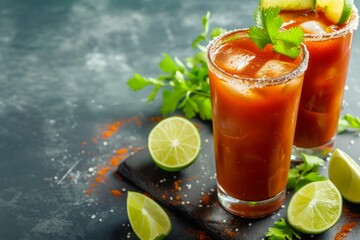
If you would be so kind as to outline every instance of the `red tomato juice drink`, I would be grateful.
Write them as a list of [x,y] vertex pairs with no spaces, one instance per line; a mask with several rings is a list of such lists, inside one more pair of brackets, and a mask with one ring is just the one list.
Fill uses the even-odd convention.
[[207,59],[209,70],[210,86],[213,114],[214,147],[218,188],[218,198],[224,208],[235,215],[253,218],[269,215],[280,208],[285,198],[285,194],[298,109],[304,73],[307,67],[308,55],[306,48],[302,43],[300,55],[295,60],[273,52],[269,44],[264,50],[259,50],[249,38],[247,29],[230,31],[211,42],[208,47]]
[[284,27],[289,28],[295,26],[300,26],[305,33],[304,42],[310,54],[308,67],[305,73],[304,81],[299,109],[294,142],[294,150],[292,158],[295,160],[301,159],[301,153],[305,153],[317,155],[320,157],[324,157],[333,150],[334,146],[338,123],[340,115],[345,84],[350,56],[353,32],[357,28],[358,20],[358,15],[357,10],[354,5],[352,15],[347,24],[341,25],[335,25],[326,18],[322,12],[311,11],[305,12],[284,12],[280,13],[285,23]]

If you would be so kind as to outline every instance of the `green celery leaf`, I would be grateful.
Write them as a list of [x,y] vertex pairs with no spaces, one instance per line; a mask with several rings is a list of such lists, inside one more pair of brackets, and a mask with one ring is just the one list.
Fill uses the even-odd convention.
[[300,171],[295,168],[291,168],[289,171],[288,176],[288,180],[286,188],[289,189],[294,189],[297,181],[300,176],[299,172]]
[[343,116],[344,117],[340,119],[338,125],[338,133],[341,133],[347,130],[360,130],[360,118],[352,115],[351,114],[347,114]]
[[202,18],[202,24],[204,31],[203,33],[206,35],[208,33],[209,29],[209,21],[211,14],[211,13],[209,10]]
[[255,26],[249,28],[249,37],[260,49],[264,49],[267,44],[273,44],[273,51],[293,58],[297,57],[300,51],[299,45],[302,42],[303,34],[302,30],[299,28],[291,28],[287,30],[282,30],[281,27],[283,23],[282,19],[279,15],[280,9],[279,7],[263,9],[259,7],[254,11],[254,16]]
[[198,111],[198,107],[195,101],[189,97],[187,97],[181,102],[182,103],[178,106],[183,109],[184,112],[186,117],[189,118],[193,118],[196,114]]
[[303,177],[306,179],[310,181],[310,182],[321,181],[328,179],[326,177],[321,175],[317,172],[311,172],[307,174]]
[[147,86],[153,84],[150,81],[139,74],[134,74],[132,78],[129,79],[127,83],[129,87],[135,91],[141,90],[143,88]]
[[295,58],[299,55],[300,51],[300,47],[299,46],[301,43],[303,39],[304,34],[301,28],[295,27],[291,28],[286,31],[283,31],[279,32],[274,49],[274,51],[287,56],[294,59]]
[[185,91],[179,88],[179,89],[174,88],[173,91],[166,89],[163,92],[163,102],[161,108],[160,108],[162,115],[166,116],[166,115],[175,111],[178,107],[179,101],[185,97],[187,91]]
[[252,40],[260,49],[264,49],[267,44],[271,44],[272,42],[270,38],[266,32],[261,28],[257,26],[252,26],[254,27],[250,27],[249,32],[249,36]]
[[192,47],[195,48],[202,42],[206,40],[206,36],[204,34],[200,34],[200,35],[196,37],[192,43]]
[[302,174],[304,174],[313,171],[317,171],[319,166],[323,166],[324,164],[324,160],[314,155],[308,155],[303,153],[302,156],[304,160],[304,169],[302,170]]
[[254,11],[254,19],[256,26],[260,27],[261,28],[265,27],[263,25],[263,12],[260,7],[257,7]]
[[162,85],[155,85],[152,91],[149,95],[147,99],[147,102],[152,102],[155,98],[157,94],[162,87]]
[[198,106],[198,111],[201,118],[201,119],[206,120],[211,120],[212,118],[211,101],[209,97],[205,97],[197,95],[194,95],[192,98],[196,103]]
[[174,72],[180,70],[179,66],[178,66],[168,54],[164,53],[163,55],[163,59],[160,61],[159,66],[162,71],[168,73]]
[[340,119],[339,119],[337,131],[337,133],[342,133],[346,131],[346,130],[351,128],[351,127],[350,123],[346,120],[342,118]]
[[282,25],[283,22],[281,17],[278,16],[280,9],[281,8],[277,7],[275,8],[270,8],[266,10],[263,10],[262,8],[263,26],[271,39],[273,43],[277,37],[279,33],[279,30]]
[[294,238],[301,239],[301,236],[299,232],[293,228],[282,218],[281,219],[281,220],[274,223],[274,227],[270,227],[267,232],[266,235],[269,239],[270,240],[293,240]]
[[210,36],[213,40],[214,38],[219,36],[227,31],[226,29],[222,28],[215,28],[211,31]]

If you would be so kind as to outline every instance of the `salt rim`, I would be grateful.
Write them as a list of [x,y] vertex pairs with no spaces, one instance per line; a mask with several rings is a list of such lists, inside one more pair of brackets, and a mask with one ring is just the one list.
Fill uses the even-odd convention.
[[[209,69],[212,69],[215,75],[220,79],[229,83],[237,85],[241,85],[245,88],[249,89],[256,88],[260,88],[266,86],[273,86],[282,84],[287,82],[301,75],[306,71],[308,64],[309,57],[309,53],[304,43],[301,43],[301,53],[303,53],[303,58],[300,64],[292,71],[284,75],[272,78],[257,78],[241,77],[237,75],[232,75],[226,72],[215,64],[212,57],[210,55],[210,50],[216,50],[215,45],[223,38],[238,33],[243,34],[241,37],[248,38],[247,31],[248,33],[249,28],[241,28],[228,31],[218,36],[208,43],[207,48],[207,56],[206,56]],[[232,39],[231,36],[223,42],[231,41],[233,39],[238,39],[239,37],[238,35],[234,35]]]
[[346,34],[355,30],[357,30],[358,26],[359,19],[358,10],[355,5],[356,4],[353,4],[352,13],[350,20],[346,25],[345,27],[338,30],[330,33],[310,34],[304,34],[304,41],[325,41],[334,38],[339,38],[345,36]]

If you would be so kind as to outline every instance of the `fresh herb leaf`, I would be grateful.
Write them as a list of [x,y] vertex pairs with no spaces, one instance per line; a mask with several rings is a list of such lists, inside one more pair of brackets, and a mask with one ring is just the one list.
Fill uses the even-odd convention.
[[280,7],[264,9],[259,7],[254,11],[254,20],[256,25],[249,29],[249,37],[260,49],[264,49],[266,45],[271,44],[273,45],[273,51],[284,55],[294,59],[299,55],[300,51],[300,45],[303,39],[304,34],[300,27],[296,27],[285,30],[281,29],[283,22],[282,18],[278,15],[280,11]]
[[296,192],[299,189],[303,186],[311,182],[320,181],[327,179],[318,172],[320,166],[324,166],[324,160],[316,156],[312,155],[302,154],[302,155],[304,162],[295,166],[295,167],[291,168],[288,174],[287,190],[288,189],[295,189]]
[[350,114],[346,114],[339,120],[338,127],[338,133],[341,133],[346,131],[347,130],[355,130],[360,131],[360,118],[352,115]]
[[293,228],[282,218],[281,219],[281,220],[274,223],[274,227],[270,227],[267,232],[266,235],[269,239],[270,240],[293,240],[294,238],[301,239],[301,235],[300,234],[297,230]]
[[226,30],[222,28],[214,28],[209,34],[209,26],[210,12],[207,12],[202,18],[202,22],[203,32],[196,37],[192,43],[192,47],[199,49],[192,57],[185,58],[183,62],[179,58],[174,58],[164,52],[162,59],[159,64],[159,67],[162,72],[157,78],[148,78],[136,73],[127,82],[129,87],[135,91],[141,90],[147,87],[154,87],[146,100],[149,102],[153,101],[162,89],[162,105],[159,111],[164,115],[174,112],[178,109],[182,110],[187,118],[191,118],[199,115],[202,120],[211,120],[212,116],[210,94],[210,90],[208,74],[208,69],[205,56],[207,42],[225,32]]

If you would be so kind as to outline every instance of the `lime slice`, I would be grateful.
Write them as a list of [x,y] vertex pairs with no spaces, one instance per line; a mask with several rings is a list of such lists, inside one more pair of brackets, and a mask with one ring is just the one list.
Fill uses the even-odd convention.
[[299,189],[290,200],[287,211],[288,223],[301,232],[309,234],[316,234],[324,232],[333,226],[340,218],[342,210],[342,198],[340,192],[330,180],[323,181],[319,181],[310,183]]
[[339,190],[343,197],[345,199],[351,202],[360,203],[360,166],[349,156],[344,152],[339,149],[335,149],[330,159],[328,170],[329,178],[335,185]]
[[266,9],[272,7],[280,7],[281,10],[314,10],[316,7],[316,0],[291,0],[293,1],[285,0],[260,0],[259,4],[260,6],[261,7]]
[[138,237],[143,240],[164,239],[170,232],[172,227],[171,222],[168,216],[161,206],[157,204],[154,200],[140,193],[128,191],[127,202],[127,212],[130,223],[133,230]]
[[192,122],[185,118],[179,117],[170,117],[159,122],[151,131],[148,138],[148,142],[150,154],[153,160],[157,166],[165,170],[175,172],[183,169],[193,163],[196,159],[200,151],[201,145],[201,141],[199,131]]
[[331,21],[336,24],[343,24],[347,22],[349,20],[352,13],[353,3],[354,5],[354,0],[317,0],[317,4],[320,11],[322,11],[327,18]]

